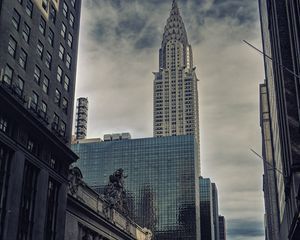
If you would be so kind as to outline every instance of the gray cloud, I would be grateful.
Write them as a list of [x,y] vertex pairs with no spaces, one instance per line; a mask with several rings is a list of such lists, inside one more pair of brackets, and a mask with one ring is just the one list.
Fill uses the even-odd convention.
[[[178,1],[192,47],[199,80],[201,153],[202,174],[216,182],[219,190],[221,212],[228,220],[229,239],[250,240],[262,239],[263,231],[262,162],[250,153],[249,146],[259,151],[261,147],[258,108],[258,83],[263,80],[263,68],[260,56],[243,44],[241,40],[246,39],[260,47],[257,1],[241,0],[184,0]],[[90,137],[99,137],[106,133],[130,131],[135,138],[152,136],[153,71],[158,70],[158,51],[161,43],[164,26],[170,10],[171,1],[151,0],[84,0],[83,5],[77,85],[77,96],[88,96],[90,101],[88,132]],[[251,226],[248,231],[245,226]]]

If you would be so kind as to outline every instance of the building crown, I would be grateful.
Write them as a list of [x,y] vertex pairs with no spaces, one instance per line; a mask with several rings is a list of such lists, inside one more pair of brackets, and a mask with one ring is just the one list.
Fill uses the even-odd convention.
[[173,0],[172,7],[169,18],[168,17],[167,22],[164,31],[162,45],[163,49],[170,40],[175,40],[180,41],[183,45],[188,45],[188,40],[186,30],[179,10],[178,5],[176,0]]

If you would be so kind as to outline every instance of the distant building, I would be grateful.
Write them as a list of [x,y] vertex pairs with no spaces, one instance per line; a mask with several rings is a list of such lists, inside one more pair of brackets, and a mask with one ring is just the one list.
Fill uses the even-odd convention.
[[128,176],[125,181],[125,188],[127,192],[129,210],[131,218],[141,226],[144,226],[152,231],[155,239],[174,240],[174,238],[191,240],[200,239],[199,226],[200,226],[199,205],[199,189],[198,172],[199,166],[198,145],[193,135],[188,135],[184,136],[176,136],[156,138],[130,139],[122,139],[105,141],[83,142],[72,145],[72,149],[79,155],[80,160],[75,164],[81,169],[84,181],[93,189],[102,194],[103,190],[107,184],[109,175],[121,167]]
[[67,198],[67,181],[69,165],[76,161],[77,157],[70,149],[73,113],[74,94],[76,74],[78,39],[80,20],[81,0],[44,0],[0,0],[0,124],[0,240],[28,239],[33,240],[51,240],[64,238],[66,208]]
[[72,240],[76,239],[91,240],[89,239],[98,240],[113,240],[117,239],[128,240],[151,240],[153,234],[149,230],[142,228],[116,210],[110,207],[110,204],[104,200],[104,198],[87,186],[82,180],[82,175],[80,170],[76,167],[71,170],[69,177],[70,183],[68,197],[67,208],[66,227],[64,240]]
[[76,110],[75,127],[75,131],[76,139],[81,140],[81,139],[85,139],[87,135],[87,130],[88,112],[88,99],[86,98],[78,98],[77,101]]
[[225,217],[223,216],[219,216],[219,234],[220,238],[218,239],[222,240],[226,240],[226,224]]
[[[215,240],[219,240],[219,207],[218,192],[217,187],[215,183],[212,183],[212,194],[213,212],[213,222],[214,230]],[[201,196],[200,197],[201,199]]]
[[[299,129],[300,123],[300,94],[299,90],[300,72],[300,40],[299,35],[300,29],[299,6],[299,1],[265,0],[259,0],[262,35],[263,49],[265,54],[264,59],[266,85],[265,90],[265,94],[266,106],[269,106],[269,125],[271,134],[268,136],[266,131],[263,137],[263,155],[265,162],[273,164],[264,169],[270,169],[271,173],[276,168],[275,174],[271,177],[268,171],[264,173],[264,190],[269,192],[266,196],[267,219],[268,229],[270,239],[291,240],[298,240],[300,235],[300,207],[299,203],[300,195],[300,133]],[[274,184],[276,187],[276,200],[273,196],[273,192]],[[266,138],[269,143],[265,146]],[[279,221],[279,228],[276,226]]]

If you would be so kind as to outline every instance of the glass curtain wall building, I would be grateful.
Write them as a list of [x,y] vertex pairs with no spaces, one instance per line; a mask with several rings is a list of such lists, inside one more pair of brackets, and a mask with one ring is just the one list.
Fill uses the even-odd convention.
[[131,139],[99,142],[91,142],[87,140],[82,141],[77,144],[72,145],[72,149],[79,155],[80,159],[77,163],[83,174],[84,181],[88,183],[92,188],[102,193],[109,180],[109,176],[118,168],[123,168],[127,177],[125,181],[125,186],[127,193],[130,216],[140,225],[149,228],[154,234],[154,239],[179,240],[191,240],[200,239],[199,232],[200,221],[199,210],[198,147],[194,136],[182,135],[184,136],[177,136],[157,138]]

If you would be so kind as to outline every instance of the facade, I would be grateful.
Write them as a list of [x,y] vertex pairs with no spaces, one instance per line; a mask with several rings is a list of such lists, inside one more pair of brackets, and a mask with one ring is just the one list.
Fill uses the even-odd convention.
[[82,180],[82,175],[79,169],[75,167],[71,171],[69,177],[70,182],[68,195],[66,223],[65,236],[64,240],[72,240],[76,239],[83,240],[117,240],[151,240],[152,234],[149,230],[142,228],[128,218],[122,215],[121,213],[110,207],[109,203],[104,200],[104,198],[87,186]]
[[200,213],[201,220],[200,218],[201,228],[200,226],[201,232],[201,240],[214,240],[215,238],[214,217],[213,194],[212,189],[212,184],[209,178],[204,178],[200,177],[199,179],[200,195],[200,209],[201,215]]
[[265,84],[260,84],[260,99],[261,125],[263,144],[264,173],[263,180],[263,187],[265,203],[265,221],[266,239],[275,240],[279,240],[279,217],[278,210],[279,212],[278,197],[278,193],[276,181],[276,171],[274,159],[272,149],[271,128],[270,115],[268,103],[267,89]]
[[274,60],[272,61],[265,56],[266,89],[268,98],[267,98],[270,114],[272,153],[274,160],[274,167],[279,170],[275,172],[276,178],[277,192],[279,231],[279,239],[283,240],[288,239],[292,240],[297,239],[300,234],[300,227],[299,218],[300,208],[298,199],[300,192],[299,184],[300,166],[300,137],[299,126],[300,122],[299,113],[299,55],[300,51],[299,44],[299,23],[300,19],[298,13],[299,5],[299,1],[281,0],[261,0],[259,1],[264,52]]
[[76,112],[75,127],[75,131],[76,139],[78,140],[85,139],[87,135],[87,129],[88,111],[88,99],[86,98],[79,98],[77,99]]
[[199,213],[198,146],[193,136],[186,135],[184,136],[174,136],[158,138],[130,139],[106,141],[84,142],[72,145],[72,149],[79,155],[80,159],[76,165],[81,169],[84,181],[93,189],[102,194],[110,175],[121,167],[128,176],[125,181],[125,188],[127,193],[129,210],[131,210],[129,214],[134,221],[152,231],[155,239],[164,240],[174,239],[191,240],[200,239],[199,231],[200,221]]
[[28,239],[35,240],[50,240],[63,239],[64,232],[67,196],[67,182],[69,165],[77,160],[77,156],[70,150],[75,80],[78,38],[80,18],[81,1],[67,0],[53,1],[31,0],[0,0],[0,7],[0,131],[0,240]]
[[154,73],[155,77],[154,84],[154,122],[154,137],[181,135],[194,135],[199,143],[199,120],[197,83],[198,81],[193,63],[193,59],[192,48],[188,41],[186,30],[178,9],[177,2],[173,1],[171,12],[166,24],[161,47],[159,51],[159,71]]
[[223,216],[219,216],[219,234],[220,238],[218,239],[222,240],[226,240],[226,224],[225,217]]

